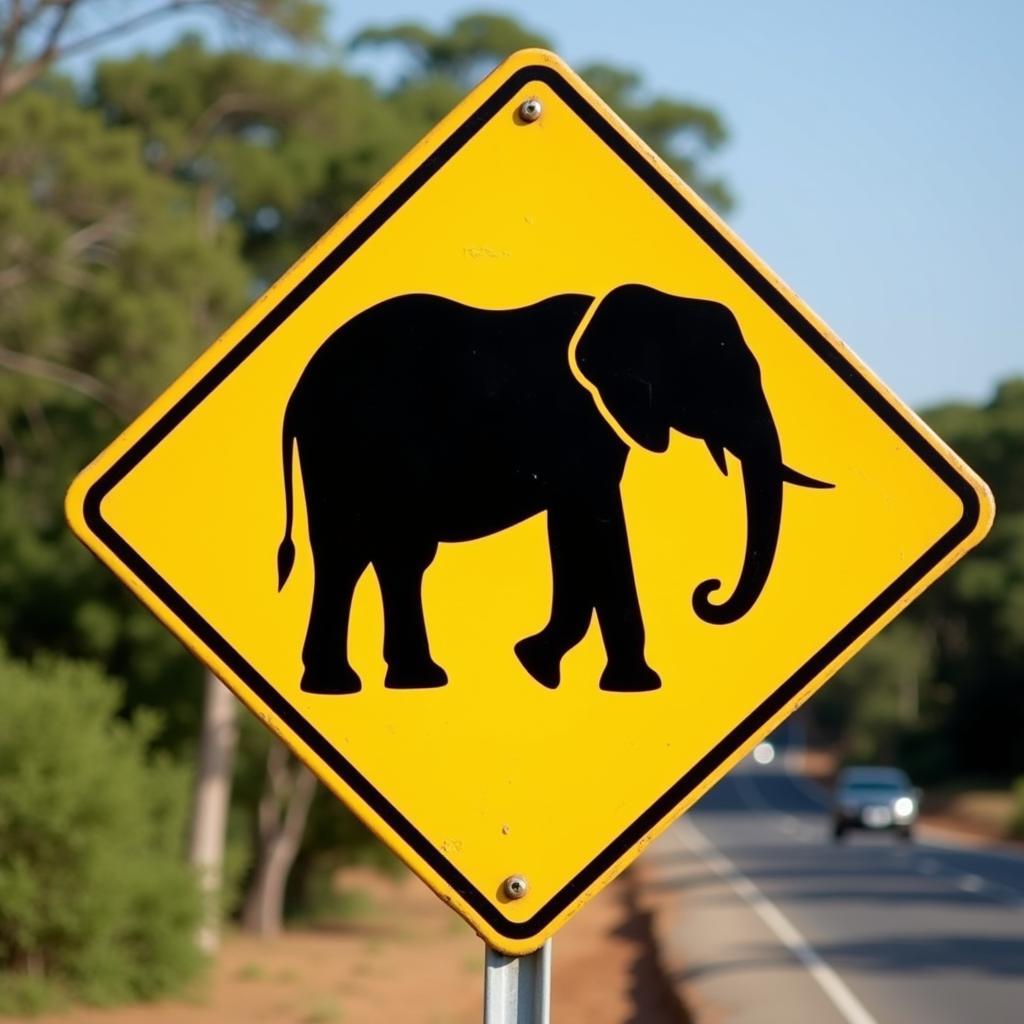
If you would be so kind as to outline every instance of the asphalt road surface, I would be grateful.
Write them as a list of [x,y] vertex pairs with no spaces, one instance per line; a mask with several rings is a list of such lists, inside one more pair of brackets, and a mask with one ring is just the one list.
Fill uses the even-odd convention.
[[1024,1021],[1024,859],[1011,852],[986,850],[924,830],[911,845],[889,835],[855,832],[842,845],[833,844],[828,827],[827,794],[812,782],[787,772],[780,762],[764,767],[747,759],[659,841],[650,855],[657,866],[659,898],[679,900],[678,922],[672,925],[680,979],[697,1003],[698,1017],[730,1024],[783,1021],[799,1024],[924,1024],[1011,1024]]

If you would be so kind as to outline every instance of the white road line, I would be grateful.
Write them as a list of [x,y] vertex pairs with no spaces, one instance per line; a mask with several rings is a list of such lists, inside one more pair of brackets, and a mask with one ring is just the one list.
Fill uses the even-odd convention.
[[798,835],[802,832],[802,827],[798,819],[791,815],[783,814],[779,827],[781,831],[789,835]]
[[[749,905],[778,939],[808,971],[847,1024],[878,1024],[877,1020],[871,1015],[837,974],[816,952],[782,912],[743,874],[717,850],[690,819],[685,819],[671,831],[678,843],[697,853],[710,869],[731,887],[735,893]],[[683,832],[689,832],[689,836],[684,838]]]
[[988,895],[1010,910],[1017,910],[1024,904],[1017,892],[1009,887],[996,883],[989,882],[980,876],[973,874],[966,874],[959,877],[955,883],[958,888],[968,893]]

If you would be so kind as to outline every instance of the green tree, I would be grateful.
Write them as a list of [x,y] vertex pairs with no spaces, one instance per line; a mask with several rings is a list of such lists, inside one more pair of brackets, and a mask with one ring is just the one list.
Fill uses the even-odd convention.
[[938,741],[951,753],[953,769],[959,774],[989,776],[1005,780],[1024,772],[1024,581],[1024,379],[1018,377],[999,384],[991,401],[978,406],[956,404],[939,407],[926,413],[927,420],[992,487],[997,509],[996,521],[986,541],[927,596],[917,616],[934,632],[937,649],[936,667],[932,684],[945,709]]
[[416,139],[417,126],[410,126],[368,81],[336,68],[310,67],[239,52],[210,52],[196,37],[188,37],[162,55],[100,63],[93,86],[93,101],[109,124],[129,126],[143,136],[149,169],[199,192],[203,219],[210,225],[225,224],[239,232],[253,290],[262,289],[305,251]]
[[243,306],[250,277],[230,231],[213,240],[199,236],[188,213],[196,202],[191,190],[149,170],[143,158],[143,139],[133,128],[108,126],[98,112],[84,110],[68,87],[29,90],[0,107],[0,344],[0,488],[0,589],[17,599],[0,603],[0,630],[20,657],[48,648],[99,660],[128,682],[128,702],[177,706],[167,726],[188,729],[195,692],[181,682],[198,676],[175,643],[93,561],[68,534],[62,516],[62,494],[74,472],[200,350],[201,344]]
[[0,0],[0,102],[32,84],[62,59],[92,52],[106,43],[183,14],[213,15],[230,24],[276,30],[298,40],[310,40],[320,37],[324,14],[324,4],[311,0],[120,0],[115,4],[98,0]]
[[192,937],[199,916],[196,883],[180,857],[188,778],[178,766],[149,752],[159,722],[152,713],[138,715],[130,722],[115,717],[123,698],[119,689],[91,665],[41,658],[31,664],[17,662],[0,653],[0,918],[0,1012],[25,1012],[63,995],[98,1003],[153,998],[178,988],[194,975],[201,962]]
[[550,48],[550,42],[546,37],[523,26],[510,16],[474,11],[455,19],[448,29],[437,32],[417,23],[407,22],[386,27],[376,26],[364,29],[353,38],[351,45],[354,49],[369,47],[398,47],[403,53],[406,65],[400,80],[402,86],[418,84],[424,79],[437,79],[450,88],[456,88],[464,92],[505,57],[519,49],[532,48]]
[[1024,379],[1009,379],[998,386],[992,400],[983,404],[950,403],[925,412],[926,421],[992,486],[998,511],[993,529],[981,546],[932,587],[860,655],[814,701],[811,707],[820,725],[839,739],[851,758],[901,760],[925,782],[956,777],[1007,781],[1024,772],[1024,599]]
[[[199,702],[201,669],[68,534],[61,515],[62,495],[73,473],[199,352],[200,346],[243,308],[251,277],[241,254],[238,229],[211,222],[202,191],[147,167],[143,136],[131,126],[112,126],[96,111],[86,110],[66,85],[55,84],[25,92],[0,106],[0,168],[6,182],[0,201],[0,290],[0,366],[8,371],[0,379],[0,438],[4,500],[0,504],[0,584],[17,599],[0,605],[0,628],[23,657],[45,648],[97,659],[128,681],[126,710],[143,704],[163,708],[164,742],[179,746],[197,735],[229,739],[230,731],[196,728],[231,698],[208,685],[215,700]],[[193,828],[193,858],[198,865],[212,858],[210,923],[215,923],[220,860],[207,832]],[[225,786],[206,786],[199,777],[195,821],[207,821],[205,794],[226,795]],[[199,765],[230,771],[230,757],[210,758],[202,741]]]

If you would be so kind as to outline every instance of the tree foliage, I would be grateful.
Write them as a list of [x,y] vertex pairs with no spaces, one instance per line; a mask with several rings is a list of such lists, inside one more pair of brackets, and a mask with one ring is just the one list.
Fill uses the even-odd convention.
[[24,92],[0,107],[0,295],[0,441],[3,499],[0,503],[0,590],[17,598],[0,603],[0,629],[15,654],[27,657],[44,648],[96,659],[129,682],[129,701],[167,706],[179,700],[186,719],[195,693],[180,683],[199,677],[177,646],[70,537],[63,523],[62,493],[75,470],[86,463],[122,423],[137,411],[200,350],[203,343],[243,306],[250,277],[235,240],[227,231],[217,239],[203,238],[194,226],[195,191],[156,173],[145,164],[142,137],[134,128],[108,125],[98,111],[85,109],[66,86]]
[[51,383],[82,393],[123,419],[131,415],[197,351],[196,328],[216,329],[244,298],[248,275],[232,240],[201,237],[190,214],[196,197],[145,165],[142,136],[132,128],[108,125],[99,111],[81,109],[63,91],[31,91],[0,108],[0,174],[5,182],[0,198],[0,220],[5,227],[0,243],[4,303],[0,307],[0,335],[6,343],[0,356],[22,379],[16,387],[8,377],[5,400],[23,405],[30,397],[43,401]]
[[211,52],[192,36],[160,56],[101,63],[94,83],[94,102],[109,123],[137,130],[145,141],[148,168],[203,194],[211,225],[225,224],[240,232],[240,252],[250,273],[253,289],[266,285],[322,234],[415,141],[416,131],[366,81],[335,68],[307,67],[299,63],[272,60],[240,52]]
[[994,529],[978,549],[932,587],[840,674],[839,680],[816,698],[812,706],[821,724],[842,739],[850,757],[901,760],[925,781],[959,776],[1005,781],[1024,773],[1024,551],[1024,378],[1002,382],[989,402],[981,405],[947,404],[925,412],[926,421],[992,486],[998,511]]
[[152,713],[126,721],[115,717],[123,699],[119,689],[92,666],[47,658],[28,664],[15,662],[0,653],[0,921],[0,1013],[40,1008],[31,1004],[65,993],[94,1003],[156,997],[188,980],[201,964],[192,937],[199,918],[196,885],[180,858],[188,778],[181,767],[148,752],[158,724]]
[[311,40],[320,37],[325,10],[323,4],[314,0],[0,0],[0,102],[27,87],[44,75],[54,64],[66,58],[86,54],[111,40],[120,39],[172,17],[190,13],[216,16],[227,23],[252,28],[275,29],[297,40]]
[[513,52],[527,48],[547,48],[551,45],[547,37],[526,28],[509,16],[474,11],[455,19],[449,29],[437,32],[417,23],[400,23],[389,27],[375,26],[364,29],[354,37],[350,45],[356,50],[368,47],[395,47],[403,53],[405,68],[400,80],[400,88],[418,85],[425,81],[438,81],[464,92],[496,64]]

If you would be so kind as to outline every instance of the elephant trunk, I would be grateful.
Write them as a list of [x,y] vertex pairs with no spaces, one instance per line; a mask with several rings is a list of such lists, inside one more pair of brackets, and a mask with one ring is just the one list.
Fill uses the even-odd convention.
[[781,517],[783,486],[786,470],[782,463],[779,437],[763,394],[759,402],[760,408],[755,417],[756,429],[751,430],[744,442],[727,445],[741,461],[745,493],[747,528],[746,551],[739,579],[732,594],[720,603],[712,604],[709,596],[722,587],[719,579],[707,579],[696,587],[692,600],[694,610],[701,619],[711,624],[722,625],[735,622],[749,612],[761,594],[772,568],[778,540]]

